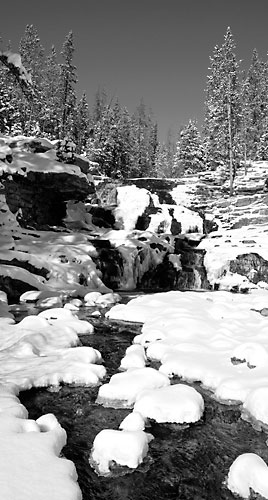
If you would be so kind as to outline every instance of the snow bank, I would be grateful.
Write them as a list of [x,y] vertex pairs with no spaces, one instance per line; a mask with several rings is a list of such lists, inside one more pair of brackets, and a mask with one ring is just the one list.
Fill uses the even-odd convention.
[[[51,385],[58,385],[62,382],[89,385],[98,385],[106,374],[105,367],[101,365],[102,359],[99,351],[91,347],[74,347],[79,341],[77,332],[84,332],[86,323],[88,332],[93,333],[93,327],[88,322],[80,321],[74,311],[63,308],[48,309],[35,316],[28,316],[16,325],[8,309],[6,294],[1,291],[0,296],[0,444],[1,451],[0,466],[1,497],[5,500],[41,500],[49,498],[51,500],[82,500],[82,495],[77,483],[77,476],[74,464],[68,460],[58,457],[66,443],[66,433],[53,415],[43,415],[35,421],[27,419],[28,413],[17,397],[19,391],[36,387],[45,387]],[[32,299],[37,300],[40,294],[27,294],[23,299]]]
[[126,305],[121,304],[113,307],[106,315],[110,318],[144,323],[141,334],[136,336],[133,342],[144,347],[148,359],[154,359],[161,363],[159,371],[168,377],[178,376],[187,381],[200,381],[214,392],[220,400],[232,400],[244,402],[251,391],[268,384],[268,369],[267,356],[268,350],[267,327],[267,318],[258,312],[268,305],[268,291],[264,290],[253,290],[247,294],[231,294],[225,291],[209,292],[186,292],[174,291],[141,296],[132,300]]
[[59,457],[61,451],[66,442],[66,433],[53,415],[45,415],[34,421],[16,417],[9,414],[1,405],[4,395],[0,395],[0,445],[1,449],[0,468],[1,498],[5,500],[36,500],[48,498],[52,500],[58,500],[62,497],[66,500],[81,500],[82,496],[77,481],[77,475],[74,464],[70,461]]

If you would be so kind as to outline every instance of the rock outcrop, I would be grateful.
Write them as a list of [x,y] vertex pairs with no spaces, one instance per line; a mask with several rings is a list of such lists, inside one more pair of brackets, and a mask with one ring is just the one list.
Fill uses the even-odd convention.
[[78,200],[84,200],[95,191],[93,179],[86,171],[87,162],[76,155],[73,162],[80,165],[59,163],[54,146],[46,140],[19,138],[9,140],[6,145],[9,149],[8,154],[0,162],[0,178],[4,186],[7,203],[11,212],[18,215],[21,227],[29,227],[52,226],[62,224],[66,213],[66,202],[71,199]]

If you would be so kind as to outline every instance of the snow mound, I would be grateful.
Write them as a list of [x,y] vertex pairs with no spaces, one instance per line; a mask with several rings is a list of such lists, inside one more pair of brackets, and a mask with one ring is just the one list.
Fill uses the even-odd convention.
[[119,429],[127,431],[135,431],[144,430],[145,428],[145,423],[144,419],[140,413],[135,411],[133,411],[133,412],[126,416],[124,420],[120,423]]
[[140,345],[134,345],[130,346],[126,349],[126,353],[125,355],[122,359],[120,365],[120,369],[125,370],[127,370],[131,368],[141,368],[145,367],[146,361],[146,357],[144,348]]
[[111,475],[111,471],[110,467],[114,463],[121,466],[125,466],[131,469],[136,469],[143,461],[148,452],[148,443],[154,438],[150,435],[142,431],[121,431],[109,429],[104,429],[95,437],[91,454],[89,461],[90,464],[98,475],[105,476]]
[[138,397],[134,406],[134,411],[139,412],[143,417],[152,419],[159,423],[167,422],[174,423],[188,423],[198,421],[202,416],[204,409],[204,402],[202,396],[193,388],[183,384],[178,384],[158,389],[143,391]]
[[249,393],[244,402],[243,407],[244,410],[256,419],[267,425],[268,425],[268,386],[264,387],[261,387],[254,389]]
[[154,369],[149,367],[144,368],[130,369],[127,371],[122,373],[118,373],[112,376],[109,383],[102,385],[99,389],[98,397],[96,402],[104,406],[117,408],[120,407],[131,407],[136,400],[139,393],[145,389],[150,389],[168,386],[170,383],[169,378],[165,375]]
[[268,467],[262,458],[253,453],[246,453],[237,457],[230,468],[227,480],[227,487],[234,493],[245,499],[250,498],[251,488],[255,493],[259,493],[263,498],[268,498]]

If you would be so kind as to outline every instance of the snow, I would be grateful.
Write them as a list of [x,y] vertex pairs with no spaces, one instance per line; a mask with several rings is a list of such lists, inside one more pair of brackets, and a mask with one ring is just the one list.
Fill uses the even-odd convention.
[[10,174],[14,174],[18,173],[23,176],[26,176],[30,172],[57,173],[63,173],[85,178],[86,180],[86,175],[82,173],[79,167],[75,165],[67,164],[57,161],[56,151],[52,149],[44,153],[34,153],[23,151],[17,151],[13,158],[12,164],[1,163],[0,171]]
[[[48,498],[55,500],[62,498],[66,500],[81,500],[82,496],[77,483],[77,474],[73,463],[59,456],[63,447],[66,443],[66,433],[52,414],[40,416],[36,421],[28,419],[27,409],[21,404],[17,396],[19,391],[36,387],[59,386],[60,382],[88,385],[98,385],[106,374],[99,351],[91,347],[75,347],[79,341],[77,332],[84,331],[86,323],[88,331],[93,332],[93,326],[77,318],[74,311],[62,308],[47,309],[36,316],[27,316],[16,325],[9,312],[5,292],[0,293],[0,327],[1,331],[0,344],[0,446],[1,450],[0,465],[1,499],[6,500],[44,500]],[[29,294],[23,299],[31,298],[38,299],[38,294]]]
[[197,248],[206,250],[204,262],[207,272],[208,280],[212,285],[217,282],[221,283],[224,272],[228,271],[230,261],[235,260],[237,256],[249,253],[256,253],[268,261],[267,227],[267,225],[263,224],[259,226],[248,226],[237,229],[222,230],[213,232],[201,241],[201,242]]
[[268,499],[268,467],[262,458],[253,453],[246,453],[237,457],[230,468],[227,480],[227,487],[234,493],[245,499],[250,498],[251,493],[250,489]]
[[134,411],[140,413],[143,417],[152,419],[159,423],[167,422],[176,423],[188,423],[198,421],[202,416],[204,409],[204,402],[202,396],[193,388],[183,384],[176,384],[163,388],[144,391],[139,394],[134,405]]
[[90,461],[91,466],[95,469],[98,474],[104,476],[109,476],[111,472],[110,467],[112,461],[121,466],[126,466],[132,469],[137,468],[143,461],[148,452],[148,443],[154,438],[150,435],[140,430],[138,431],[132,431],[105,429],[99,432],[94,440]]
[[245,415],[245,412],[253,417],[258,420],[267,425],[268,423],[268,386],[259,387],[250,391],[245,400],[243,405],[244,413]]
[[133,431],[144,430],[145,428],[145,420],[141,414],[139,412],[133,411],[133,412],[126,416],[124,420],[121,423],[119,427],[122,430]]
[[132,368],[141,368],[145,367],[146,361],[146,356],[145,351],[143,347],[139,345],[132,345],[132,346],[127,347],[125,356],[121,359],[120,369],[125,370]]
[[164,387],[170,384],[169,377],[150,367],[146,367],[144,368],[138,368],[130,369],[125,372],[113,375],[108,383],[102,385],[99,389],[97,400],[96,402],[105,406],[116,407],[131,407],[134,403],[139,393],[144,389]]
[[143,323],[142,333],[134,338],[133,342],[146,348],[147,358],[161,362],[159,371],[169,377],[179,376],[185,381],[200,381],[213,392],[219,400],[231,400],[244,402],[251,391],[261,386],[268,385],[268,365],[266,361],[268,350],[267,327],[267,318],[257,311],[267,306],[268,295],[266,290],[258,289],[246,294],[231,294],[225,291],[209,292],[186,292],[174,291],[143,296],[134,299],[126,305],[121,304],[113,307],[106,315],[110,318]]
[[9,415],[5,412],[0,412],[0,445],[1,449],[0,466],[1,499],[6,500],[44,500],[48,498],[52,500],[58,500],[62,497],[66,500],[81,500],[82,496],[77,483],[77,475],[73,462],[59,457],[61,450],[66,443],[66,433],[53,415],[44,415],[35,421],[27,420]]

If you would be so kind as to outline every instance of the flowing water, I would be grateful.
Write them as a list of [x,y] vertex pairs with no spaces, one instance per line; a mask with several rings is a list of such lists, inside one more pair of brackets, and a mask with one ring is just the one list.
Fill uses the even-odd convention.
[[[222,405],[214,400],[210,393],[197,384],[192,385],[200,391],[205,401],[205,411],[202,419],[195,424],[188,426],[152,423],[148,431],[156,438],[149,444],[149,454],[144,464],[132,473],[124,474],[117,474],[113,477],[98,477],[88,463],[93,441],[98,432],[106,428],[118,429],[120,423],[131,410],[103,408],[95,403],[98,388],[80,387],[63,385],[58,393],[49,389],[31,390],[20,394],[20,399],[29,411],[29,417],[35,419],[45,413],[54,413],[67,432],[68,442],[62,453],[75,463],[84,500],[227,500],[235,498],[224,484],[230,465],[239,454],[247,452],[258,453],[268,464],[268,448],[265,442],[268,437],[262,432],[258,432],[248,423],[241,419],[239,405]],[[99,319],[94,319],[95,334],[81,337],[81,343],[99,349],[102,354],[107,373],[107,380],[116,372],[127,347],[131,344],[133,338],[140,330],[139,324],[109,322],[103,316]]]

